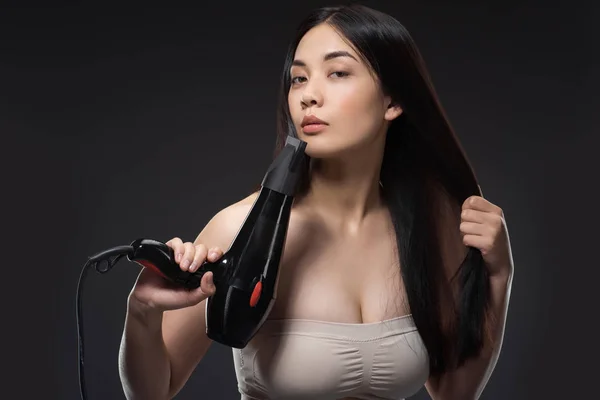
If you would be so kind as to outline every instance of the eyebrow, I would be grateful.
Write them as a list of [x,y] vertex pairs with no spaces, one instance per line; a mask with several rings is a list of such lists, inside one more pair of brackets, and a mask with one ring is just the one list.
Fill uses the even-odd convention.
[[[323,61],[328,61],[335,58],[342,57],[348,57],[353,59],[358,62],[358,60],[352,55],[349,52],[345,51],[335,51],[328,53],[323,57]],[[295,66],[306,67],[306,63],[300,60],[295,59],[292,63],[292,66]]]

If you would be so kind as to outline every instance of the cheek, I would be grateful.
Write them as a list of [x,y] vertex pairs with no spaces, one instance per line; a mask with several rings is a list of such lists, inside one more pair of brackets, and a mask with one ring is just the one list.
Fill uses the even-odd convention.
[[377,95],[377,93],[371,85],[365,84],[356,84],[338,88],[339,92],[335,97],[337,100],[335,108],[336,122],[344,127],[350,133],[357,135],[362,135],[375,132],[381,124],[383,117],[381,110],[381,104],[382,100]]

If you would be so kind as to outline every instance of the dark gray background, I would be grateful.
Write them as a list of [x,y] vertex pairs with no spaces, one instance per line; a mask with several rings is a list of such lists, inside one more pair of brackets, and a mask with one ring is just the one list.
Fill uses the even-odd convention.
[[[286,45],[297,22],[314,6],[334,3],[306,1],[302,2],[246,2],[239,5],[226,2],[189,9],[123,9],[98,5],[19,9],[6,7],[0,10],[0,124],[2,156],[5,252],[3,288],[3,372],[2,398],[78,399],[75,299],[77,280],[87,255],[144,236],[166,241],[175,235],[191,241],[215,212],[248,194],[262,177],[273,151],[276,96]],[[599,329],[595,328],[598,273],[598,117],[597,7],[579,0],[559,3],[516,1],[476,2],[374,1],[362,3],[392,14],[408,27],[423,53],[443,103],[474,166],[486,198],[504,209],[511,238],[516,270],[503,351],[482,399],[583,399],[596,390]],[[124,260],[108,275],[91,274],[84,283],[86,368],[90,399],[122,399],[116,361],[127,297],[139,268]],[[238,399],[230,349],[214,344],[180,395],[180,399]],[[427,399],[424,389],[414,398]]]

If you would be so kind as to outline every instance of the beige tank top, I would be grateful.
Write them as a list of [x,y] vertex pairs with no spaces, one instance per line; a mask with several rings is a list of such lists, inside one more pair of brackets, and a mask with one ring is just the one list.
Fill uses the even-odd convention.
[[369,400],[403,399],[416,393],[425,383],[429,374],[429,363],[427,351],[415,326],[411,314],[375,323],[356,324],[297,319],[267,320],[260,330],[244,349],[233,349],[234,365],[242,400],[290,399],[297,400],[332,400],[346,398]]

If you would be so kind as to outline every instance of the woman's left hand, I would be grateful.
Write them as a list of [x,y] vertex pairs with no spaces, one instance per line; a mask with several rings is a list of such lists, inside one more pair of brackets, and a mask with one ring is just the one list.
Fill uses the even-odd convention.
[[512,272],[513,267],[512,262],[512,257],[507,228],[502,209],[480,196],[471,196],[465,200],[462,206],[460,230],[463,237],[463,243],[468,246],[474,247],[480,250],[491,276],[509,276]]

